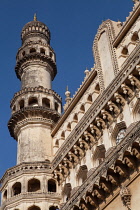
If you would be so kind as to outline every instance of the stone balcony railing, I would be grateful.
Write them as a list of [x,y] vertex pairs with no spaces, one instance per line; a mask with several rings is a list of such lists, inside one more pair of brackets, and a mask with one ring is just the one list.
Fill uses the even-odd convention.
[[13,203],[13,202],[17,202],[21,200],[25,200],[28,199],[28,200],[32,199],[36,199],[40,198],[44,199],[48,198],[52,198],[53,195],[53,199],[55,199],[60,200],[61,198],[61,197],[60,193],[52,192],[42,192],[38,191],[40,192],[31,192],[21,193],[10,198],[3,202],[2,207],[3,210],[4,208],[4,207],[9,205]]

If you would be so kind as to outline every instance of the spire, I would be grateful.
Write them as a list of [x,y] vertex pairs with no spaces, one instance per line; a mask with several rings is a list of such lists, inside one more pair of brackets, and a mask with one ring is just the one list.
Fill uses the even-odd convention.
[[35,12],[34,17],[34,21],[37,21],[37,16]]
[[65,97],[66,104],[64,106],[64,110],[66,110],[66,109],[70,103],[71,101],[71,97],[70,96],[71,94],[69,90],[68,91],[68,86],[66,86],[66,90],[65,94],[66,98]]

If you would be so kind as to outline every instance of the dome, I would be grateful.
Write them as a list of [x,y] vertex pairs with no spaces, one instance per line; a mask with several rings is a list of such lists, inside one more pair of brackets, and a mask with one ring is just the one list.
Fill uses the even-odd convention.
[[22,41],[24,41],[27,37],[32,36],[38,35],[42,36],[49,41],[50,39],[50,32],[47,26],[43,23],[37,20],[36,16],[34,16],[34,20],[29,22],[23,27],[21,35]]

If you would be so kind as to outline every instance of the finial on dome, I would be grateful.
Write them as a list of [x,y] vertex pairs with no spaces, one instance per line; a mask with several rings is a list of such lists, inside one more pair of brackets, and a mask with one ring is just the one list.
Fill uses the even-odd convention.
[[34,17],[34,21],[37,21],[37,14],[35,12]]
[[89,74],[89,71],[87,67],[86,66],[86,70],[84,71],[86,78]]

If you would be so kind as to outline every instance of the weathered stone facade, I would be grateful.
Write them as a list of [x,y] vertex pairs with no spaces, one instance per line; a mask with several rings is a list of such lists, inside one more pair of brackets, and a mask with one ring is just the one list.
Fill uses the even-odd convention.
[[17,140],[18,144],[17,165],[11,169],[7,170],[1,180],[2,203],[1,210],[54,210],[58,209],[65,210],[90,210],[97,209],[116,210],[120,209],[129,210],[139,210],[140,202],[139,196],[140,192],[140,178],[139,174],[140,164],[140,54],[140,2],[135,0],[133,10],[124,23],[107,20],[102,23],[97,32],[93,45],[93,50],[95,61],[95,65],[90,71],[86,69],[84,81],[73,98],[70,97],[70,93],[67,88],[66,95],[66,102],[63,115],[61,115],[61,97],[51,89],[51,82],[54,78],[57,72],[55,60],[55,53],[50,46],[50,33],[48,28],[42,23],[35,19],[25,25],[22,31],[22,45],[17,54],[16,73],[22,84],[22,88],[19,92],[15,94],[11,102],[12,115],[8,125],[11,136]]

